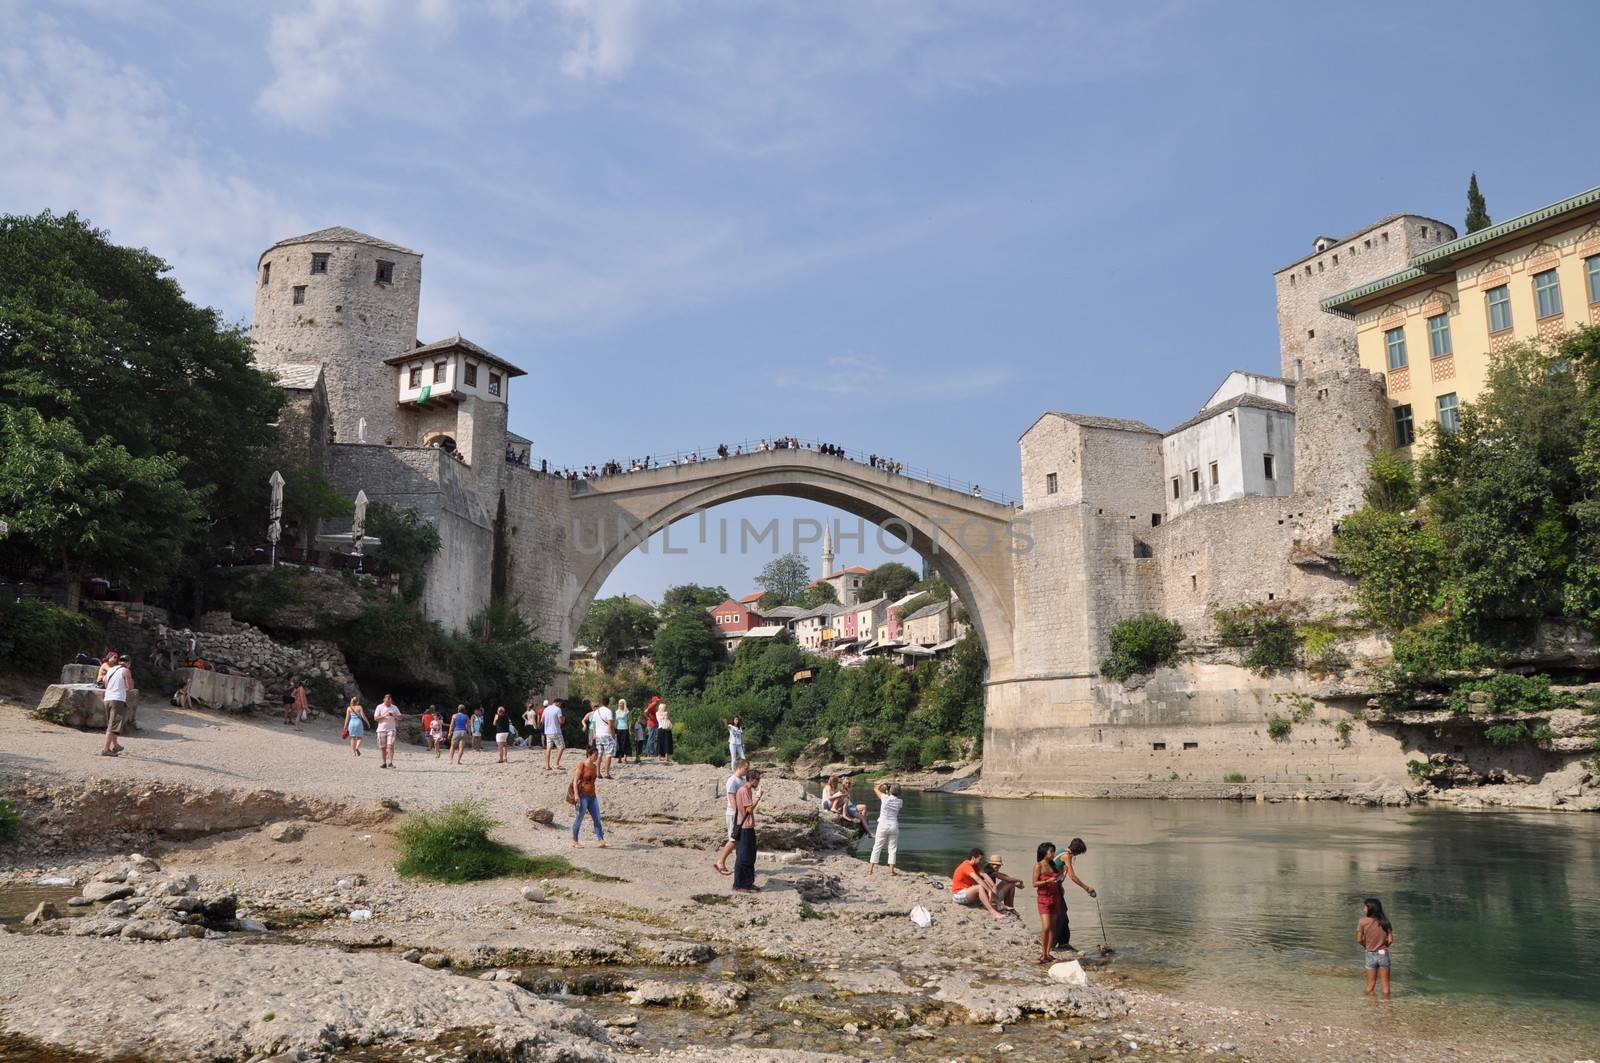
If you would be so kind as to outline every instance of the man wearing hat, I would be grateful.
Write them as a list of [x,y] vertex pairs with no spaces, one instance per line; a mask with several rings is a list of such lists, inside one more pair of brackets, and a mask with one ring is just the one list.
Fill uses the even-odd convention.
[[127,655],[120,655],[107,671],[104,680],[104,702],[107,723],[104,746],[101,756],[118,756],[122,751],[119,739],[120,733],[128,717],[128,700],[131,693],[136,693]]
[[1017,889],[1023,885],[1022,880],[1002,872],[1003,857],[997,854],[989,857],[985,864],[985,870],[994,885],[997,902],[1005,909],[1013,909]]

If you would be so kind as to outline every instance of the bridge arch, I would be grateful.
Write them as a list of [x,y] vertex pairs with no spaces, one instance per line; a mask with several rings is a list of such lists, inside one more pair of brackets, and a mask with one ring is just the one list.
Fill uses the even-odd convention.
[[1012,529],[1017,512],[1010,507],[842,458],[787,448],[575,482],[571,499],[570,560],[575,584],[565,623],[569,642],[608,576],[627,555],[664,528],[726,503],[760,496],[785,496],[823,503],[877,525],[921,554],[964,602],[988,654],[990,679],[1010,677],[1013,650]]

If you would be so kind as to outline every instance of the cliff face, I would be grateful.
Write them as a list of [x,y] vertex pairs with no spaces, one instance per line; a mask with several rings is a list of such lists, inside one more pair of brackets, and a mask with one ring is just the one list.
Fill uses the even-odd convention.
[[1318,649],[1319,669],[1245,667],[1251,647],[1192,646],[1182,663],[1121,683],[1098,677],[1074,677],[1027,684],[1030,700],[1007,697],[1005,683],[992,686],[981,791],[989,795],[1326,797],[1385,803],[1409,803],[1417,799],[1584,810],[1600,807],[1595,760],[1600,733],[1600,651],[1593,638],[1572,629],[1548,629],[1523,649],[1507,655],[1497,672],[1440,677],[1439,689],[1396,691],[1389,669],[1393,658],[1387,641],[1369,632],[1347,631]]

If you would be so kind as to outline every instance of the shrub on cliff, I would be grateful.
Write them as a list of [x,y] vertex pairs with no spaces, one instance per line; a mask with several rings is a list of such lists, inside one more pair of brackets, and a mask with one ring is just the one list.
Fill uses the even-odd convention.
[[903,735],[890,742],[885,757],[885,763],[891,769],[898,771],[915,771],[920,765],[920,744],[914,736]]
[[1109,678],[1125,681],[1135,675],[1149,673],[1160,667],[1175,665],[1181,658],[1180,648],[1183,638],[1183,629],[1178,623],[1156,614],[1142,614],[1117,621],[1110,634],[1110,653],[1101,661],[1100,672]]
[[100,624],[83,614],[40,602],[22,600],[0,603],[0,664],[9,670],[34,675],[53,675],[78,652],[98,653],[104,639]]

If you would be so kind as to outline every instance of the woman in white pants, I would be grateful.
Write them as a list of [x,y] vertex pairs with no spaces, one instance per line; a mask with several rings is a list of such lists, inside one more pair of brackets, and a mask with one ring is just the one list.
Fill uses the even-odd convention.
[[899,832],[898,817],[903,805],[899,785],[880,780],[873,789],[880,802],[880,809],[869,862],[869,874],[875,870],[881,852],[887,848],[887,864],[891,875],[897,875],[896,866]]

